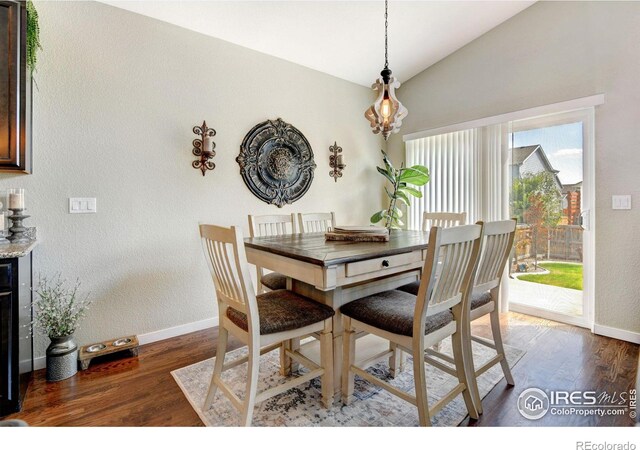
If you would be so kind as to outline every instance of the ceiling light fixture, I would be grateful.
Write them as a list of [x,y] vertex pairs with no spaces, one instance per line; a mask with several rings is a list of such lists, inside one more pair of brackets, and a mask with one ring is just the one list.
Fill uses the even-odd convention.
[[372,86],[372,89],[378,92],[378,97],[372,106],[365,111],[365,118],[369,121],[374,134],[381,133],[386,141],[391,133],[397,133],[402,125],[402,120],[407,116],[408,111],[399,101],[395,95],[395,89],[400,87],[401,83],[392,76],[392,72],[388,66],[388,38],[387,34],[388,24],[388,0],[385,0],[385,65],[380,74],[381,75]]

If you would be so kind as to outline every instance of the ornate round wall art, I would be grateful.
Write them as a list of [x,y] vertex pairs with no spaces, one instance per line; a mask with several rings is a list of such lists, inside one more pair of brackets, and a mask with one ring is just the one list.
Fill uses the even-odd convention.
[[290,204],[301,198],[308,190],[312,182],[316,166],[310,144],[302,133],[293,126],[279,118],[274,121],[268,120],[253,127],[244,138],[240,148],[240,153],[236,160],[240,167],[240,172],[246,185],[253,194],[264,202],[281,207],[286,204]]

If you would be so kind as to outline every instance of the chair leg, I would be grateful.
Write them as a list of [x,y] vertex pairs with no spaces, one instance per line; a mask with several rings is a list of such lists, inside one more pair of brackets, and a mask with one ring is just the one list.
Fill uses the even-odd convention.
[[496,307],[490,314],[490,319],[493,338],[498,354],[502,356],[501,364],[507,384],[512,386],[516,385],[515,384],[505,353],[501,334],[499,318],[499,312]]
[[343,345],[342,385],[342,403],[345,405],[349,405],[352,400],[354,389],[354,380],[355,374],[350,369],[354,363],[355,357],[355,352],[356,334],[351,325],[351,320],[348,316],[343,316],[344,320]]
[[395,378],[402,370],[402,357],[403,359],[402,351],[398,348],[396,344],[390,341],[390,349],[393,353],[389,358],[389,367],[390,377]]
[[291,351],[292,347],[292,340],[288,340],[281,343],[279,351],[280,353],[280,374],[283,376],[289,376],[291,373],[291,365],[292,361],[291,358],[286,355],[286,350]]
[[217,389],[217,382],[219,381],[223,368],[228,340],[228,331],[223,327],[219,327],[218,346],[217,344],[216,358],[209,388],[203,407],[203,411],[209,409],[215,396]]
[[465,365],[465,355],[466,351],[463,350],[462,332],[458,330],[451,336],[453,354],[457,376],[460,384],[461,383],[465,384],[465,388],[462,393],[464,401],[470,417],[474,419],[478,419],[479,415],[475,405],[472,393],[475,392],[473,386],[475,386],[475,373],[470,373],[467,365]]
[[321,379],[322,387],[322,401],[324,406],[328,409],[332,406],[334,397],[333,350],[333,338],[331,320],[333,319],[325,320],[325,327],[323,331],[320,335],[320,340],[321,366],[325,369]]
[[424,364],[424,348],[419,346],[417,349],[414,344],[413,359],[413,364],[416,399],[419,417],[419,425],[427,427],[431,425],[427,394],[426,381],[426,376]]
[[252,345],[250,342],[249,347],[246,394],[244,402],[244,408],[241,426],[251,426],[253,413],[257,391],[258,373],[259,369],[260,349],[260,345]]
[[[294,338],[290,340],[291,344],[291,350],[295,352],[300,350],[300,345],[301,339],[299,338]],[[291,360],[290,365],[290,371],[293,372],[297,372],[299,369],[299,363],[295,361]]]

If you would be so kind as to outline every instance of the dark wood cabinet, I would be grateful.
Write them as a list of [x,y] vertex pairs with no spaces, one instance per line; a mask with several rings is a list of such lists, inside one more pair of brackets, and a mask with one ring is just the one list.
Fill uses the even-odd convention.
[[27,17],[26,8],[23,1],[0,0],[0,172],[6,172],[13,171],[31,173],[32,169],[31,159],[31,77],[26,65],[26,29]]
[[32,272],[31,265],[32,257],[30,253],[25,256],[17,258],[0,259],[0,417],[20,410],[33,369],[33,342],[30,325],[32,318]]

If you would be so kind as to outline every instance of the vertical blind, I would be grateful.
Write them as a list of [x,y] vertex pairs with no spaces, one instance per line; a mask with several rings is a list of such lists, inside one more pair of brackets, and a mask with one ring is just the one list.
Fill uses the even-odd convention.
[[481,131],[477,129],[460,131],[422,138],[406,142],[406,162],[407,166],[418,164],[426,166],[429,170],[430,176],[430,181],[420,189],[423,195],[421,199],[414,199],[408,213],[407,228],[417,230],[421,229],[423,212],[466,212],[468,221],[472,223],[480,219],[481,198],[480,161],[479,154]]
[[509,218],[509,165],[509,155],[506,123],[442,134],[406,141],[406,166],[418,164],[426,166],[430,173],[430,182],[419,189],[424,196],[420,199],[413,199],[407,218],[407,228],[417,230],[421,229],[423,212],[467,212],[467,223],[473,223],[479,220],[489,221]]

